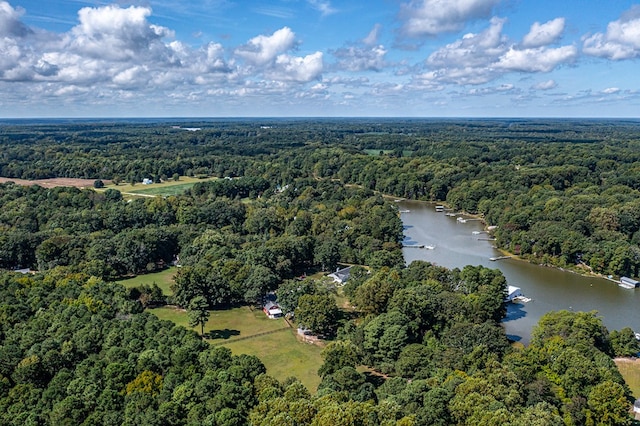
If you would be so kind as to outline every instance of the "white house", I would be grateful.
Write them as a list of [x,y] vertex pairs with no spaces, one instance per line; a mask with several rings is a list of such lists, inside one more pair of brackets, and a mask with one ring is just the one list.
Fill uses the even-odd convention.
[[331,278],[335,281],[333,282],[340,284],[340,285],[345,283],[348,279],[350,275],[350,272],[351,266],[345,268],[341,269],[337,269],[336,272],[330,274],[327,276]]

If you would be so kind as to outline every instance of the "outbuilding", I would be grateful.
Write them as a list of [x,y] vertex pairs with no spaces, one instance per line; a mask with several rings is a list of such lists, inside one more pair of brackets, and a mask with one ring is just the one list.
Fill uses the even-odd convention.
[[506,302],[511,302],[515,299],[520,297],[524,297],[523,293],[519,287],[512,286],[508,286],[507,293],[508,293],[506,298],[505,299]]

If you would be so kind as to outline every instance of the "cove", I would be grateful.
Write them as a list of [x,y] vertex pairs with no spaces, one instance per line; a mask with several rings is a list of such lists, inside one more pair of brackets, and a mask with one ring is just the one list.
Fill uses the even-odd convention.
[[[491,257],[501,256],[500,252],[494,248],[480,221],[469,220],[465,223],[458,221],[456,217],[448,216],[443,212],[436,212],[434,203],[404,200],[397,203],[404,228],[403,255],[407,265],[415,260],[423,260],[449,268],[462,268],[466,265],[480,265],[501,270],[509,285],[520,287],[524,295],[532,300],[526,303],[508,304],[507,316],[503,321],[507,335],[514,340],[528,344],[533,327],[546,312],[557,310],[596,311],[609,331],[629,327],[640,332],[640,289],[630,290],[621,288],[613,282],[601,278],[584,276],[554,268],[539,266],[513,259],[490,261]],[[433,249],[419,248],[419,246],[433,246]]]

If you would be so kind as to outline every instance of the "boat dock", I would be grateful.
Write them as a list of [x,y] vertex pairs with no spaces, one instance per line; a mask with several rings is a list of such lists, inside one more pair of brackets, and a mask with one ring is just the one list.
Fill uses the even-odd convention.
[[497,257],[490,257],[489,260],[492,261],[496,261],[500,260],[507,259],[511,258],[513,256],[499,256]]

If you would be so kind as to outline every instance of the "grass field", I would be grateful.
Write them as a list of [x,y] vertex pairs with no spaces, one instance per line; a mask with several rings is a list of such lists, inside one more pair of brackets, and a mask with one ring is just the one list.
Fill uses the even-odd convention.
[[625,381],[631,390],[634,397],[636,398],[640,398],[640,360],[629,359],[625,358],[617,358],[615,362],[619,370]]
[[[211,316],[205,327],[205,333],[211,337],[207,340],[213,344],[218,344],[228,347],[235,354],[249,354],[258,356],[266,366],[268,374],[280,380],[290,376],[296,377],[312,391],[316,390],[320,380],[317,371],[322,363],[322,359],[320,355],[322,348],[318,346],[300,342],[297,338],[295,329],[291,329],[283,319],[272,320],[267,318],[261,310],[243,307],[227,310],[211,311]],[[149,311],[164,320],[168,320],[188,328],[186,311],[171,307],[155,308]],[[199,332],[198,327],[194,327],[195,331]]]
[[173,294],[170,287],[173,282],[173,277],[177,271],[177,267],[171,267],[158,272],[143,275],[139,275],[129,279],[118,281],[118,282],[127,288],[131,288],[146,284],[151,285],[154,281],[162,290],[163,294],[169,296]]
[[143,195],[148,196],[167,196],[178,195],[183,193],[197,183],[218,179],[215,177],[201,179],[192,177],[182,176],[179,181],[168,180],[161,183],[155,183],[148,185],[143,185],[141,182],[134,185],[127,183],[120,183],[119,185],[111,184],[105,186],[102,190],[110,189],[116,189],[122,193]]

